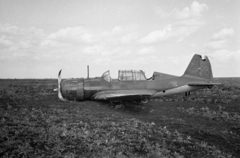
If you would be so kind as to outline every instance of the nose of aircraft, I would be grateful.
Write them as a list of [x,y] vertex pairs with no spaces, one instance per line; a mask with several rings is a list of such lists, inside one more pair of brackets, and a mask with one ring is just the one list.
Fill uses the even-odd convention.
[[62,81],[61,80],[61,70],[60,70],[58,78],[58,95],[59,99],[63,101],[72,100],[76,100],[80,101],[84,100],[84,80],[83,78],[77,79],[69,79]]

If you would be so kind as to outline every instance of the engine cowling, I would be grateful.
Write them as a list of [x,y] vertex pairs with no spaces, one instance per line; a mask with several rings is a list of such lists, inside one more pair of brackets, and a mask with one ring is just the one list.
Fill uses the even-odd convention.
[[61,90],[60,90],[63,97],[64,98],[68,99],[69,100],[74,100],[83,101],[84,99],[84,79],[82,78],[80,79],[71,79],[65,80],[60,83],[61,85]]
[[84,100],[84,80],[83,78],[77,79],[73,79],[61,80],[61,71],[63,70],[60,70],[58,76],[58,95],[59,99],[63,101],[72,100],[76,100],[80,101]]

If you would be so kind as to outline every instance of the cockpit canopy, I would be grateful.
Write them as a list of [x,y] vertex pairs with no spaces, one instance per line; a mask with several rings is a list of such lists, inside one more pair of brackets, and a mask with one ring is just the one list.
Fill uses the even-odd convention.
[[[119,70],[118,73],[118,80],[121,81],[136,81],[147,80],[145,74],[142,70]],[[110,76],[110,73],[111,72],[107,71],[103,73],[102,77],[105,81],[109,82],[113,81],[112,80]]]
[[146,77],[143,71],[141,70],[119,70],[118,73],[118,80],[121,81],[133,81],[146,80]]

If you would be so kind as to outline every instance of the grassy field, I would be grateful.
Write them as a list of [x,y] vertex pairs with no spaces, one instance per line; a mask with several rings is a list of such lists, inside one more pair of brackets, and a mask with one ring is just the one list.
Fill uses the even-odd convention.
[[0,92],[0,157],[64,157],[68,158],[79,157],[115,157],[119,158],[132,157],[147,157],[151,158],[166,157],[240,157],[240,89],[238,85],[228,84],[214,87],[211,89],[205,89],[192,93],[191,98],[183,98],[183,95],[177,95],[151,100],[144,104],[133,103],[115,104],[111,104],[107,102],[86,101],[82,102],[60,102],[57,97],[57,93],[52,90],[57,87],[57,80],[0,80],[1,87]]

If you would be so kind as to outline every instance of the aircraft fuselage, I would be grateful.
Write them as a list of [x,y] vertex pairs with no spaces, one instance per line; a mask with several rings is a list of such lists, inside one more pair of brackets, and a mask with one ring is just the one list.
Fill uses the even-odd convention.
[[[123,81],[113,80],[109,82],[105,81],[102,77],[97,78],[93,78],[85,79],[81,78],[79,79],[75,79],[65,80],[61,82],[61,90],[63,97],[69,100],[87,100],[92,99],[95,94],[101,91],[112,91],[119,90],[124,93],[128,93],[129,91],[139,93],[139,95],[132,96],[131,101],[135,97],[134,99],[151,98],[180,93],[197,90],[207,86],[202,86],[194,87],[186,85],[186,83],[196,81],[206,81],[201,78],[190,77],[192,76],[187,77],[181,76],[183,77],[176,77],[168,79],[159,80],[133,81]],[[151,96],[142,94],[140,90],[148,91]],[[117,99],[118,95],[115,96],[111,99]],[[127,96],[126,100],[130,98]]]
[[73,79],[69,79],[61,81],[61,71],[59,72],[58,79],[58,96],[62,101],[71,100],[76,100],[81,101],[90,99],[97,100],[137,100],[147,98],[153,98],[168,95],[193,91],[207,87],[211,87],[214,85],[218,85],[221,83],[214,83],[212,80],[213,76],[210,61],[206,56],[203,60],[201,55],[195,54],[189,64],[183,75],[180,77],[175,76],[158,72],[154,72],[153,76],[147,80],[145,75],[142,70],[120,70],[118,75],[118,79],[111,79],[109,71],[105,72],[101,77],[82,79],[84,78]]

